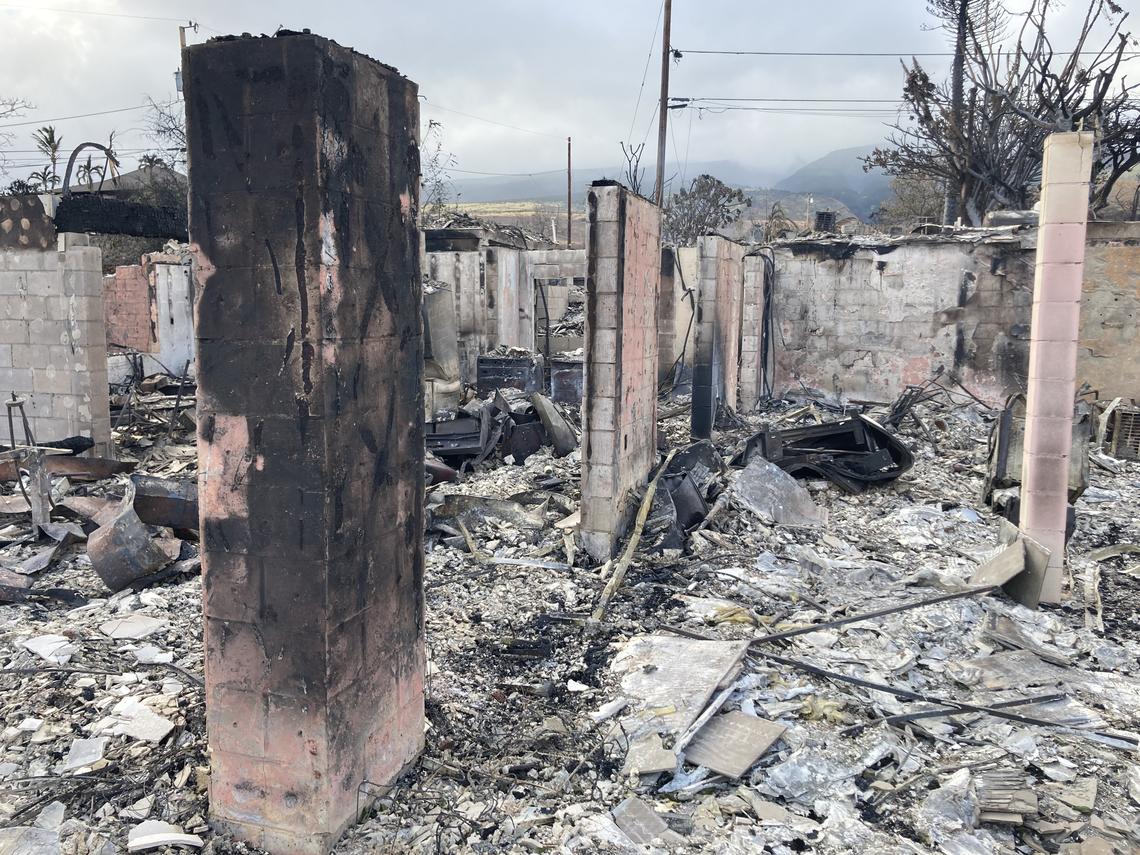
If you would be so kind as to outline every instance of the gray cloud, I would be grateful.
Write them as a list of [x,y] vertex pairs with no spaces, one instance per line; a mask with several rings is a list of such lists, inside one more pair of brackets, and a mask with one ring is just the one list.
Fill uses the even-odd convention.
[[[82,9],[177,18],[188,14],[207,28],[232,33],[308,28],[395,66],[419,83],[424,100],[423,117],[443,122],[446,144],[465,171],[514,172],[556,169],[564,165],[565,145],[560,139],[514,131],[438,109],[444,107],[575,140],[576,164],[605,167],[621,162],[618,140],[627,139],[648,54],[653,50],[632,137],[654,147],[656,125],[652,117],[658,94],[659,38],[650,43],[661,0],[580,0],[576,3],[505,0],[426,0],[420,3],[340,1],[317,4],[295,0],[273,3],[208,0],[140,3],[94,1]],[[27,0],[27,10],[0,9],[0,42],[6,59],[0,72],[0,94],[21,95],[37,105],[28,121],[91,112],[173,98],[173,73],[179,62],[176,23],[53,13]],[[791,3],[675,0],[672,44],[679,49],[937,51],[947,48],[942,32],[930,31],[923,0],[803,0]],[[834,149],[877,142],[885,133],[881,119],[746,112],[704,113],[674,110],[668,160],[733,160],[779,173]],[[897,98],[902,80],[898,60],[887,58],[720,57],[689,54],[673,66],[672,94],[692,97]],[[148,146],[143,110],[56,123],[69,147],[86,139],[101,141],[114,129],[122,150]],[[33,161],[30,127],[20,128],[9,159],[18,166]],[[1058,43],[1071,31],[1078,8],[1066,8],[1058,21]],[[202,28],[192,39],[202,40],[216,34]],[[931,59],[931,66],[948,67],[949,59]]]

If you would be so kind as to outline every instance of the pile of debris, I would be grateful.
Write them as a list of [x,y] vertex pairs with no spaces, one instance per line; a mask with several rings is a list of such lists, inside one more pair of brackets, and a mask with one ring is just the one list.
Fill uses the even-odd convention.
[[[428,488],[425,586],[428,665],[426,750],[412,773],[384,791],[336,852],[787,852],[1124,853],[1140,848],[1139,679],[1140,465],[1093,450],[1088,487],[1077,499],[1066,604],[1033,610],[1013,599],[993,578],[1031,572],[1028,551],[1002,548],[1003,519],[981,500],[990,471],[987,441],[1000,415],[961,393],[925,395],[905,407],[857,412],[816,402],[775,402],[763,413],[736,418],[710,442],[689,443],[687,409],[662,407],[661,433],[670,449],[654,473],[628,541],[611,562],[592,563],[576,538],[581,460],[573,421],[541,395],[504,388],[466,405],[469,446],[461,449],[429,434],[448,476]],[[85,482],[52,474],[53,520],[34,533],[28,510],[10,512],[2,556],[9,570],[56,543],[54,556],[19,603],[0,606],[0,658],[5,728],[0,737],[0,850],[115,853],[145,845],[201,845],[215,852],[251,851],[218,837],[208,828],[199,576],[191,572],[195,537],[174,514],[188,509],[189,492],[168,497],[161,513],[140,499],[155,492],[146,475],[189,482],[195,468],[190,443],[165,442],[159,427],[146,445],[127,449],[137,471]],[[143,554],[179,559],[111,594],[91,546],[99,530],[123,524],[114,545],[145,537]]]

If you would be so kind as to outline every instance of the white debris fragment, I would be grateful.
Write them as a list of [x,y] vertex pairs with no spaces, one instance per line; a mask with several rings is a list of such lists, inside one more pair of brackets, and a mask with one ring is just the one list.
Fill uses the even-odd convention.
[[49,634],[39,636],[20,642],[21,646],[51,663],[61,665],[67,663],[74,654],[78,653],[78,648],[73,645],[67,637],[60,635]]
[[124,617],[110,620],[100,626],[100,631],[111,638],[135,640],[142,639],[163,629],[168,626],[169,621],[137,613],[132,613]]
[[92,768],[104,763],[103,757],[107,738],[103,737],[96,737],[83,739],[77,738],[72,741],[67,755],[57,769],[62,773],[78,771],[79,769]]
[[203,845],[203,840],[199,836],[185,833],[182,828],[159,820],[147,820],[132,828],[128,834],[128,852],[138,852],[168,846],[187,846],[199,848]]

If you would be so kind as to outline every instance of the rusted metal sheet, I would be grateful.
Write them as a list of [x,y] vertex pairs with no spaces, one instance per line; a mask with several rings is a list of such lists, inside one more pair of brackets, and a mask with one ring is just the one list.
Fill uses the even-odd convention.
[[[64,476],[77,481],[98,481],[119,474],[132,472],[136,467],[135,462],[119,461],[106,458],[93,457],[47,456],[45,464],[47,472],[52,475]],[[0,480],[12,481],[16,479],[16,467],[9,461],[2,461],[0,465]]]
[[135,489],[133,483],[128,486],[117,513],[111,520],[91,534],[88,539],[88,556],[96,573],[112,591],[118,591],[167,564],[171,559],[153,540],[150,533],[134,511]]
[[135,489],[134,510],[143,523],[182,529],[197,529],[199,525],[199,513],[197,485],[195,481],[176,481],[136,473],[130,477]]

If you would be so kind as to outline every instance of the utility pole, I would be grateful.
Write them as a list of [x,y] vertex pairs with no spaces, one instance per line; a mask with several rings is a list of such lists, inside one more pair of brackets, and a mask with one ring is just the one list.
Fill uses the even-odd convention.
[[566,219],[567,223],[566,232],[566,244],[567,248],[571,248],[572,228],[572,141],[570,135],[567,138],[567,200]]
[[668,118],[670,44],[671,16],[671,0],[664,0],[662,54],[661,85],[659,115],[659,131],[656,172],[655,202],[660,208],[663,204],[667,122]]
[[[964,113],[963,95],[964,81],[964,68],[967,30],[969,22],[969,0],[958,0],[956,13],[955,50],[952,68],[952,92],[951,96],[952,134],[951,150],[956,174],[961,172],[962,144]],[[962,188],[959,181],[948,180],[944,198],[943,225],[954,225],[959,215],[959,205]]]

